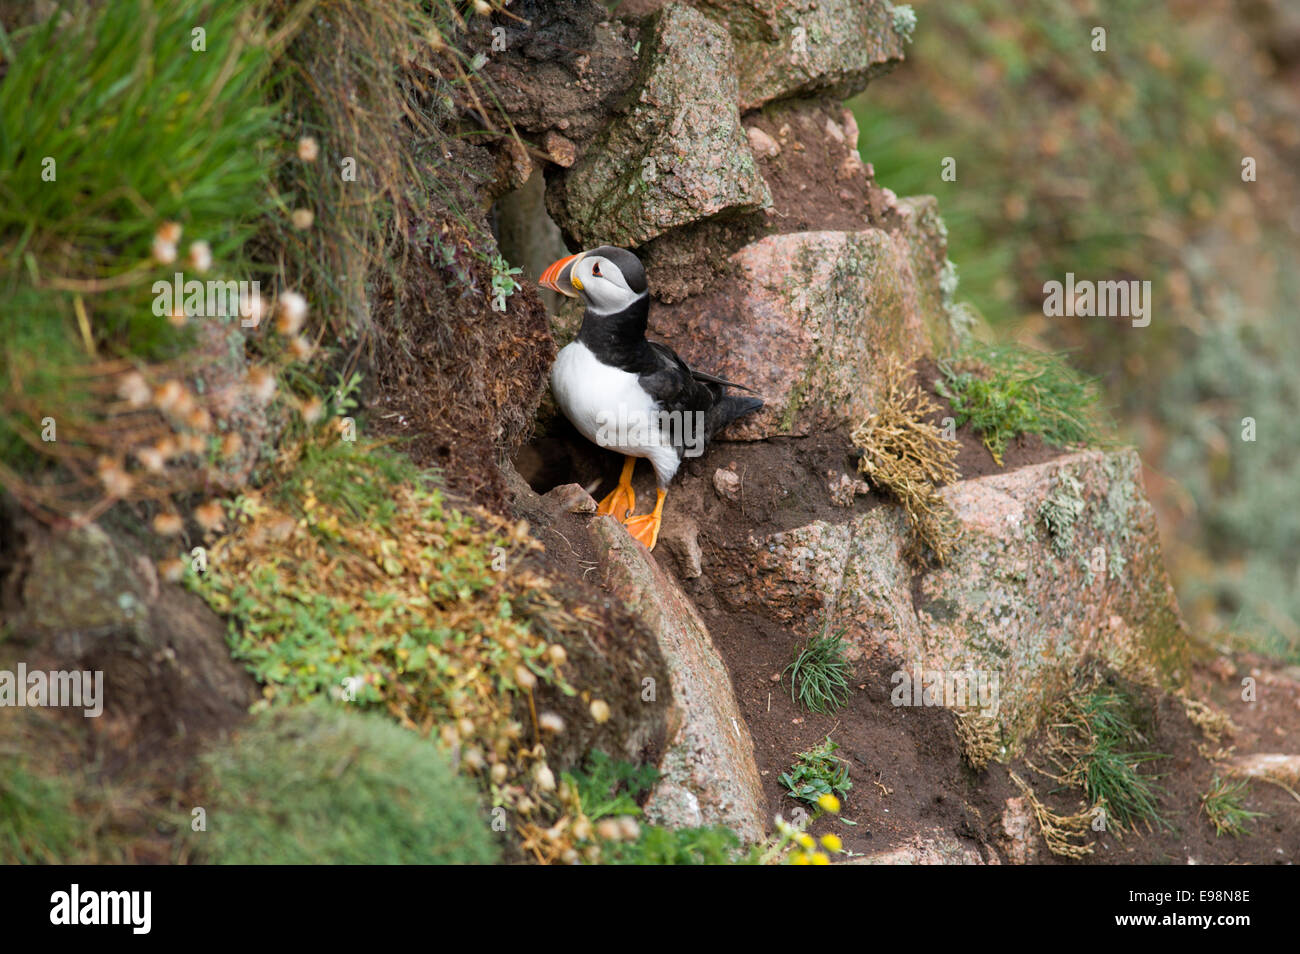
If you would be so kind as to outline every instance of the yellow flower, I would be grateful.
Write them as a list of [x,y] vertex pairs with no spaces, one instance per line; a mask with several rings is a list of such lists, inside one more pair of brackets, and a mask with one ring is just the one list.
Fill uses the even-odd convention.
[[825,853],[817,852],[813,854],[811,862],[812,865],[830,865],[830,859]]
[[841,839],[837,836],[833,834],[826,834],[821,839],[822,845],[829,851],[833,853],[841,852],[843,847]]
[[793,865],[807,865],[811,863],[808,855],[802,852],[795,852],[790,857],[790,863]]
[[795,839],[800,846],[806,850],[812,850],[815,846],[816,843],[812,837],[806,833],[800,833]]
[[823,810],[833,813],[838,813],[840,810],[840,802],[833,794],[827,793],[819,797],[817,803]]

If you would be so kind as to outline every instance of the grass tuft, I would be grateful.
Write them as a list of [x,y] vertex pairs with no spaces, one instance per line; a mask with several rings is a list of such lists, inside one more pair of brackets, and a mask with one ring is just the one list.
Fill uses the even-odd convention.
[[1202,797],[1202,809],[1215,829],[1216,835],[1238,837],[1250,834],[1249,825],[1253,819],[1266,817],[1265,813],[1247,810],[1242,802],[1248,784],[1246,780],[1226,781],[1216,774],[1212,781],[1210,790]]
[[851,670],[845,657],[841,634],[820,634],[809,639],[782,675],[790,675],[792,700],[810,712],[823,714],[837,710],[845,704],[850,692],[848,680]]
[[951,404],[959,427],[969,423],[982,434],[984,444],[1000,467],[1008,443],[1023,434],[1036,434],[1055,447],[1097,442],[1101,435],[1095,409],[1100,394],[1094,380],[1072,369],[1062,357],[1015,346],[984,346],[971,347],[958,359],[943,359],[938,363],[942,376],[936,383],[936,390]]

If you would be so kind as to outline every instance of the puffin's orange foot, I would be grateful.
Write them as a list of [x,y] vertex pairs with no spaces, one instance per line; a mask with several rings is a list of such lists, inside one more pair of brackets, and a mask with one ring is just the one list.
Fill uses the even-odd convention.
[[649,514],[630,517],[625,522],[625,526],[631,536],[646,546],[650,550],[654,549],[661,526],[661,515],[656,512]]
[[599,503],[596,511],[597,515],[612,515],[621,522],[625,521],[635,508],[635,495],[631,483],[631,478],[636,459],[630,456],[625,458],[624,467],[618,484],[614,490]]
[[630,535],[651,550],[655,547],[661,526],[665,492],[662,488],[657,491],[657,501],[654,510],[649,514],[630,517],[623,522]]
[[631,487],[620,485],[613,491],[599,502],[596,512],[599,515],[612,515],[624,522],[635,507],[635,496]]

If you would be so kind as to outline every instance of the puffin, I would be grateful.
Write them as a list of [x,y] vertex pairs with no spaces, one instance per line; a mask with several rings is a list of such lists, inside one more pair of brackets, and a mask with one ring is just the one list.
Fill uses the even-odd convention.
[[[589,441],[625,456],[617,487],[599,503],[596,513],[615,516],[632,536],[652,551],[658,539],[667,489],[686,455],[697,456],[717,433],[733,421],[763,407],[761,398],[727,393],[729,388],[752,391],[746,387],[689,367],[669,346],[646,339],[649,304],[648,282],[641,262],[631,251],[613,246],[604,246],[563,257],[543,271],[539,284],[567,297],[584,299],[586,305],[578,337],[559,352],[551,370],[551,389],[562,412]],[[635,500],[631,480],[637,458],[648,458],[656,474],[657,498],[652,512],[634,516]]]

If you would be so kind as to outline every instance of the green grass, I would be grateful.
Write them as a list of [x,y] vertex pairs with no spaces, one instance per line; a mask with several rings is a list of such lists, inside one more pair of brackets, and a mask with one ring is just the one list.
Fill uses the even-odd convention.
[[499,855],[487,813],[481,807],[472,782],[457,776],[447,756],[435,744],[381,717],[311,705],[265,712],[239,733],[233,744],[206,757],[212,784],[206,831],[188,833],[201,857],[221,864],[490,864]]
[[1243,797],[1248,785],[1247,780],[1225,781],[1216,774],[1212,781],[1210,790],[1202,797],[1202,808],[1219,838],[1225,835],[1237,837],[1251,834],[1249,825],[1254,819],[1266,817],[1265,813],[1247,810],[1243,804]]
[[958,427],[968,424],[981,433],[985,445],[1000,466],[1008,443],[1023,434],[1038,434],[1049,444],[1060,447],[1098,442],[1101,433],[1096,410],[1099,394],[1095,381],[1071,368],[1061,356],[1039,352],[1013,345],[977,345],[965,350],[959,358],[939,360],[941,377],[936,383],[937,392],[951,404]]
[[828,736],[821,744],[797,755],[797,760],[791,768],[779,777],[780,783],[785,786],[790,797],[811,805],[816,805],[818,798],[827,794],[833,794],[843,800],[852,786],[849,775],[847,762],[835,755],[838,745]]
[[826,713],[836,711],[845,704],[850,692],[848,681],[851,671],[844,654],[842,635],[821,634],[811,638],[782,674],[791,676],[791,698],[809,712]]
[[1081,783],[1091,804],[1103,806],[1108,816],[1121,828],[1135,829],[1138,824],[1173,829],[1160,812],[1159,802],[1163,789],[1158,776],[1142,773],[1141,768],[1168,756],[1140,749],[1147,741],[1138,726],[1134,700],[1120,690],[1103,686],[1095,689],[1082,700],[1079,711],[1089,739],[1071,775]]

